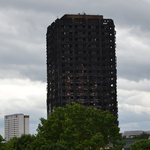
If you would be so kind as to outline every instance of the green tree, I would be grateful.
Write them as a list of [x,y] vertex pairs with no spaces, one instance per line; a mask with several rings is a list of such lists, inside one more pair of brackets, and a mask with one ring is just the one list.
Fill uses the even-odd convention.
[[6,145],[5,150],[29,150],[30,148],[30,144],[35,140],[35,136],[31,135],[23,135],[19,138],[15,137],[13,138],[9,141],[8,142]]
[[104,148],[111,147],[111,149],[113,149],[118,150],[122,148],[121,144],[117,141],[122,137],[119,133],[119,129],[115,121],[115,117],[107,111],[102,111],[98,109],[92,107],[88,107],[86,108],[78,104],[74,103],[70,104],[72,105],[68,105],[65,107],[57,107],[51,114],[48,119],[48,120],[41,118],[41,123],[38,127],[37,132],[38,130],[37,138],[41,139],[45,141],[46,145],[42,142],[39,146],[38,148],[33,148],[37,150],[40,149],[39,147],[45,146],[45,149],[52,150],[98,150],[101,148],[106,149]]
[[4,146],[5,146],[3,142],[5,141],[1,135],[0,136],[0,150],[4,150]]
[[16,137],[13,138],[9,141],[7,142],[5,146],[5,150],[15,150],[17,142],[18,142],[18,138]]
[[132,144],[130,148],[130,150],[150,150],[150,140],[144,139],[143,140],[137,141]]

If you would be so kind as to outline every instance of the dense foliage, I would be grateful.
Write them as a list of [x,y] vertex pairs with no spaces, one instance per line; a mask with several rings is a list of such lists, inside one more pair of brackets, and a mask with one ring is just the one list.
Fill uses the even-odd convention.
[[74,103],[72,105],[68,105],[65,107],[60,107],[56,108],[54,112],[50,115],[50,117],[46,120],[42,118],[41,121],[41,125],[39,125],[38,130],[38,134],[37,136],[41,137],[47,141],[50,145],[49,144],[49,149],[53,149],[66,150],[70,149],[75,150],[87,150],[91,149],[96,150],[101,148],[112,147],[116,147],[116,148],[120,146],[117,142],[118,139],[120,139],[119,129],[117,125],[116,126],[115,118],[113,115],[106,111],[102,111],[98,109],[91,107],[86,108],[78,104]]
[[5,146],[5,150],[29,150],[31,147],[31,143],[35,140],[35,136],[31,135],[23,135],[19,138],[15,137],[10,140]]
[[0,150],[4,150],[4,143],[3,145],[4,140],[2,136],[0,134]]
[[144,140],[137,141],[132,144],[130,148],[130,150],[150,150],[150,140],[146,139],[142,139]]
[[91,107],[86,108],[76,103],[72,103],[72,104],[65,107],[59,107],[54,110],[51,114],[48,119],[41,118],[41,123],[38,127],[37,132],[38,132],[36,136],[26,135],[21,136],[23,137],[18,138],[14,138],[8,142],[5,146],[6,150],[99,150],[100,148],[104,150],[108,148],[112,150],[122,150],[122,144],[118,142],[121,137],[119,133],[119,129],[115,121],[115,117],[107,111],[102,111],[98,109]]

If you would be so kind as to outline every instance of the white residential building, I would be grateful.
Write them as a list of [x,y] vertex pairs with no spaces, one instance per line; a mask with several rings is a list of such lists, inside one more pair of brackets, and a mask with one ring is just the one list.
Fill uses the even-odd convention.
[[15,137],[19,137],[24,134],[29,134],[29,115],[19,114],[15,114],[11,115],[6,115],[4,118],[5,134],[4,134],[6,141],[8,141],[12,138]]

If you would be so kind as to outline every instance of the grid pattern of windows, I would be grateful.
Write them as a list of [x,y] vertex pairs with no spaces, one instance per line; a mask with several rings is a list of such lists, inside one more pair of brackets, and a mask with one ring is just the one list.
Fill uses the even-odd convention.
[[104,19],[103,16],[97,15],[91,15],[82,14],[78,15],[64,15],[62,18],[58,19],[49,26],[47,30],[47,110],[48,116],[54,107],[60,106],[64,106],[69,103],[73,102],[77,102],[86,106],[93,106],[100,109],[104,110],[108,110],[112,113],[117,117],[118,113],[117,103],[116,82],[116,63],[115,40],[115,33],[114,24],[112,19]]
[[19,137],[23,134],[29,134],[29,116],[27,115],[19,114],[15,114],[13,115],[9,115],[5,116],[4,120],[5,122],[4,121],[5,127],[5,137],[6,141],[10,141],[9,140],[14,137]]

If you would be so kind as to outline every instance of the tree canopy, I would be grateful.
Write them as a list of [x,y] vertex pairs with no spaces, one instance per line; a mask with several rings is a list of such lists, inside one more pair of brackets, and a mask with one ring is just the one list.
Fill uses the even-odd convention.
[[132,144],[130,148],[130,150],[150,150],[150,140],[146,139],[142,139],[144,140],[137,141]]
[[103,111],[99,109],[92,107],[85,107],[76,103],[72,103],[72,104],[65,107],[58,107],[54,109],[54,110],[48,118],[48,119],[41,118],[41,122],[37,129],[37,135],[34,136],[30,135],[23,135],[19,138],[14,138],[9,141],[5,146],[5,150],[61,150],[100,150],[100,148],[103,150],[107,149],[114,150],[122,150],[122,143],[118,142],[121,137],[119,133],[119,128],[117,125],[115,117],[107,111]]
[[4,149],[4,145],[3,142],[5,141],[1,135],[0,136],[0,150],[3,150]]
[[72,105],[68,105],[65,107],[57,107],[51,114],[47,120],[42,118],[41,119],[41,123],[38,127],[37,132],[38,130],[38,137],[41,137],[46,140],[49,146],[49,149],[68,150],[68,149],[73,150],[90,150],[88,149],[94,150],[98,150],[101,148],[105,149],[107,147],[118,148],[119,150],[120,145],[116,142],[120,139],[121,135],[119,133],[119,129],[115,121],[115,117],[107,111],[102,111],[98,109],[91,107],[85,107],[75,103],[70,104]]
[[12,138],[9,142],[8,140],[8,142],[5,146],[5,150],[29,150],[31,147],[31,143],[35,140],[35,136],[28,134],[30,135],[22,135],[22,136],[17,138],[17,137]]

